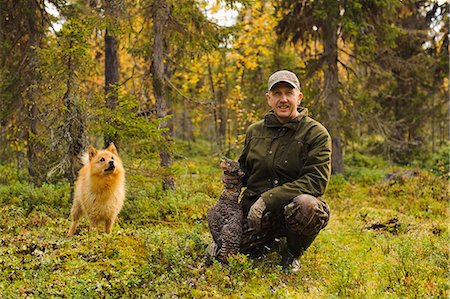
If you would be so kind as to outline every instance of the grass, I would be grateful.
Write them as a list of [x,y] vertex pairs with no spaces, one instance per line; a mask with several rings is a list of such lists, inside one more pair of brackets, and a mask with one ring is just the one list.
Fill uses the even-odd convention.
[[[329,223],[302,258],[302,271],[289,275],[283,273],[278,265],[280,257],[277,252],[269,252],[264,260],[254,260],[243,254],[230,258],[228,267],[215,262],[211,265],[205,264],[204,251],[211,238],[208,231],[205,216],[207,209],[215,202],[221,191],[220,174],[217,158],[193,156],[176,160],[177,191],[164,193],[156,180],[135,179],[131,172],[127,182],[127,201],[111,236],[89,231],[87,221],[82,222],[80,235],[70,238],[65,237],[69,226],[70,190],[68,184],[46,185],[39,188],[13,180],[0,186],[0,298],[50,298],[58,297],[83,298],[449,298],[449,279],[448,182],[446,178],[421,169],[414,169],[412,176],[400,168],[378,163],[359,165],[348,164],[347,174],[333,176],[324,199],[330,204],[332,215]],[[385,175],[393,172],[401,174],[390,179],[384,179]]]

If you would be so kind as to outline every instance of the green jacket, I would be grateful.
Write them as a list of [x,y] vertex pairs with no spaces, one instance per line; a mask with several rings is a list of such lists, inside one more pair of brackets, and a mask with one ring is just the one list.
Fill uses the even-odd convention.
[[301,194],[309,194],[319,198],[325,192],[331,173],[331,138],[325,127],[308,116],[307,108],[299,108],[300,116],[285,124],[281,124],[273,113],[267,114],[263,120],[249,126],[247,130],[244,149],[239,159],[240,167],[245,173],[242,184],[247,187],[243,194],[243,198],[255,200],[259,195],[263,198],[268,209],[273,210],[281,208],[290,203],[293,198]]

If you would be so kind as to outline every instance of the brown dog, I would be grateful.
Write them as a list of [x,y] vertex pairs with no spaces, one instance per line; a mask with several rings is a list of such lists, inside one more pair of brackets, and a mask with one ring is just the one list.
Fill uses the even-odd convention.
[[123,206],[125,195],[125,172],[115,146],[112,142],[106,150],[98,150],[90,146],[88,152],[83,162],[84,165],[79,172],[78,178],[75,186],[74,199],[71,214],[72,222],[67,236],[75,235],[78,224],[80,218],[85,214],[89,220],[91,228],[96,228],[100,222],[105,221],[104,231],[111,234],[112,226]]

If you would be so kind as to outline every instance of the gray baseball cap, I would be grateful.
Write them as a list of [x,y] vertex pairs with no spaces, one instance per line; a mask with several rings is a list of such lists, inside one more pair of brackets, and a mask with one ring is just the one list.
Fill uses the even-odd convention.
[[274,86],[276,84],[280,82],[284,82],[290,84],[293,88],[297,88],[300,89],[300,84],[298,79],[296,75],[292,72],[285,70],[281,70],[274,73],[269,77],[268,84],[268,91],[270,91]]

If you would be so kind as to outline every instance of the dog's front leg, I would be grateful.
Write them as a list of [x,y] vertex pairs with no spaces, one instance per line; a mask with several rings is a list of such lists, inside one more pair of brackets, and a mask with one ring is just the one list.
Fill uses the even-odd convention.
[[91,219],[90,221],[90,225],[89,229],[91,232],[96,231],[97,231],[98,226],[99,224],[99,220],[95,220]]
[[83,213],[80,203],[77,201],[75,201],[71,210],[71,216],[72,220],[69,231],[67,235],[68,237],[73,236],[76,232],[77,227],[79,222],[79,220]]
[[105,222],[105,233],[110,234],[112,232],[112,228],[115,218],[116,217],[114,217],[110,219],[106,219]]

